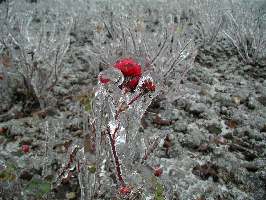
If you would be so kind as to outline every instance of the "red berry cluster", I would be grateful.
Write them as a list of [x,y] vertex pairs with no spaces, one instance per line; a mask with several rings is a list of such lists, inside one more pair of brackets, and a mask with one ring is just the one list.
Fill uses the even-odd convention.
[[137,62],[130,58],[124,58],[126,59],[121,59],[119,60],[114,64],[115,68],[119,69],[123,74],[126,77],[139,77],[143,74],[142,73],[141,65],[137,63]]
[[[141,65],[131,58],[125,58],[118,60],[114,65],[115,68],[121,71],[125,78],[125,80],[121,87],[126,91],[124,92],[132,91],[136,88],[142,75],[142,69]],[[142,89],[147,92],[154,92],[156,88],[155,84],[150,80],[145,80],[143,84],[142,85]],[[110,79],[109,79],[103,75],[102,74],[99,78],[99,80],[102,84],[106,84],[110,82]]]

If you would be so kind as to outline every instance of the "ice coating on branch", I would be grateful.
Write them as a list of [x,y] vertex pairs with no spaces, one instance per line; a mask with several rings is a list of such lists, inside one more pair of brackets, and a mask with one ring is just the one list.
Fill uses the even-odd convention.
[[104,85],[105,84],[112,82],[114,84],[118,86],[122,84],[124,80],[124,77],[120,70],[117,69],[112,67],[109,67],[108,69],[101,72],[98,76],[99,83]]
[[[58,1],[50,0],[45,3],[41,1],[35,4],[30,4],[24,1],[5,1],[7,8],[2,9],[2,5],[1,3],[0,20],[5,25],[1,26],[0,31],[1,39],[9,51],[10,55],[15,66],[21,66],[16,68],[25,80],[26,88],[35,94],[39,101],[42,110],[48,106],[54,106],[54,99],[51,90],[56,84],[60,78],[65,64],[62,64],[65,55],[68,50],[70,43],[70,33],[73,23],[73,19],[68,10]],[[2,12],[6,9],[8,12]]]
[[65,118],[63,114],[62,116],[56,119],[53,119],[49,118],[44,122],[41,124],[42,132],[44,133],[45,137],[44,149],[43,170],[42,172],[44,177],[45,176],[51,175],[51,163],[55,160],[62,160],[63,158],[57,154],[54,150],[55,147],[58,146],[62,145],[62,141],[69,140],[70,137],[68,133],[64,130]]
[[[81,188],[81,199],[85,200],[96,198],[104,189],[118,193],[124,198],[138,191],[144,199],[155,197],[150,189],[152,186],[150,182],[151,177],[162,178],[164,173],[157,177],[154,174],[154,168],[161,165],[154,155],[161,139],[164,138],[164,133],[155,135],[151,133],[140,132],[141,120],[152,101],[162,90],[169,91],[170,96],[175,98],[179,95],[171,91],[178,90],[179,82],[190,67],[193,61],[192,44],[188,38],[184,38],[185,29],[177,33],[177,28],[170,20],[159,23],[155,30],[150,32],[145,25],[146,16],[138,17],[136,11],[131,12],[136,17],[128,20],[129,13],[125,12],[121,18],[114,13],[104,12],[103,17],[92,20],[95,29],[94,34],[93,44],[87,47],[91,58],[91,64],[105,70],[100,72],[98,76],[98,84],[95,90],[95,96],[93,100],[92,111],[88,116],[83,118],[84,134],[84,148],[80,148],[76,156],[77,161],[76,165],[79,172],[79,180]],[[115,179],[108,182],[108,177]]]
[[[102,131],[100,132],[96,130],[96,139],[98,134],[102,135],[104,130],[107,135],[109,147],[111,151],[112,158],[114,161],[117,177],[121,185],[125,188],[127,184],[135,185],[135,186],[144,184],[146,178],[142,175],[137,173],[137,169],[141,169],[140,165],[145,155],[145,149],[148,148],[145,144],[145,135],[140,134],[138,130],[140,126],[141,119],[144,113],[157,93],[157,86],[151,75],[146,73],[139,79],[138,84],[135,90],[130,92],[125,92],[121,86],[121,82],[117,83],[113,77],[113,70],[108,69],[108,70],[102,72],[98,75],[111,80],[107,83],[103,84],[100,80],[96,95],[96,99],[99,100],[95,106],[97,116],[97,127]],[[104,149],[101,143],[96,142],[96,148],[98,148],[98,152],[100,152]],[[106,129],[100,128],[104,126]],[[147,174],[152,175],[152,172]]]
[[68,150],[66,160],[59,172],[55,181],[57,185],[65,181],[70,179],[75,169],[80,168],[78,163],[82,161],[77,159],[78,157],[77,155],[80,149],[79,145],[76,144],[71,146],[70,147]]

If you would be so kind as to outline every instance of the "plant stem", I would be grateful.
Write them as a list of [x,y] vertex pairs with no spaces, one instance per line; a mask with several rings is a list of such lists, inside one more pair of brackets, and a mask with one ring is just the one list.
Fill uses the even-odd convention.
[[133,99],[127,104],[130,105],[133,103],[143,95],[143,92],[140,92],[137,96],[133,97]]
[[125,182],[121,172],[120,164],[116,149],[115,144],[115,138],[112,138],[110,131],[109,130],[108,134],[111,146],[112,154],[114,158],[115,166],[118,179],[123,187],[124,185],[125,187]]

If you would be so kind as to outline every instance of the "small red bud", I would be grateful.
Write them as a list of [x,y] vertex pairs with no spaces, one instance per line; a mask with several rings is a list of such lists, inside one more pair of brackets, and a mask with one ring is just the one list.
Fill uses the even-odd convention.
[[24,153],[29,153],[30,149],[29,145],[22,145],[22,147],[21,148]]
[[159,167],[155,167],[157,168],[154,168],[154,174],[156,177],[160,177],[162,175],[163,171],[163,169]]
[[126,186],[122,186],[121,188],[120,186],[119,193],[123,195],[127,195],[131,193],[131,189],[130,188]]
[[102,75],[100,75],[99,78],[100,83],[105,84],[107,84],[109,82],[111,82],[109,81],[111,80],[106,77]]
[[150,80],[145,80],[142,85],[142,89],[145,89],[143,90],[154,92],[156,88],[156,85]]
[[0,135],[6,133],[6,131],[9,129],[2,127],[0,127]]

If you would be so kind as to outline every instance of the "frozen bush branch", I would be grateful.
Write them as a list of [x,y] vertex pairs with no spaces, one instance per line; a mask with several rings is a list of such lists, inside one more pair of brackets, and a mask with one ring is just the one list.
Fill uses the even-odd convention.
[[[172,98],[176,98],[179,93],[173,93],[180,86],[180,80],[183,79],[187,71],[192,67],[196,53],[191,39],[176,31],[175,25],[170,23],[160,23],[160,28],[152,32],[145,30],[144,21],[134,18],[130,19],[113,15],[109,15],[109,17],[104,16],[102,21],[95,21],[95,25],[94,42],[91,47],[88,47],[88,51],[92,58],[91,62],[94,66],[103,67],[98,77],[99,83],[96,90],[92,108],[92,112],[89,116],[91,127],[91,131],[88,130],[88,117],[84,117],[84,131],[86,135],[84,142],[84,147],[80,143],[80,148],[77,154],[76,168],[79,172],[79,176],[81,191],[81,199],[88,199],[95,198],[104,191],[109,179],[104,168],[109,167],[116,176],[116,189],[119,189],[117,195],[121,197],[135,194],[139,188],[143,188],[143,198],[153,196],[149,193],[148,184],[149,179],[153,174],[153,168],[159,164],[153,155],[157,147],[162,136],[146,135],[140,134],[138,130],[140,126],[142,116],[154,98],[163,91],[168,93]],[[132,70],[127,71],[127,67],[123,69],[127,65],[135,66]],[[94,166],[95,170],[83,170]]]
[[194,6],[187,7],[183,6],[183,14],[182,18],[185,19],[189,20],[190,18],[190,23],[192,27],[192,29],[195,35],[195,39],[199,46],[204,46],[213,44],[217,38],[218,37],[220,36],[220,33],[224,24],[224,18],[223,13],[226,8],[226,1],[212,0],[192,0],[188,2],[185,3],[188,5],[192,5]]
[[[193,48],[193,41],[186,34],[186,29],[181,33],[177,31],[177,25],[173,24],[162,24],[158,31],[152,33],[145,29],[144,18],[142,22],[138,19],[135,19],[126,24],[121,22],[125,21],[122,18],[115,21],[120,21],[119,23],[114,21],[106,22],[105,21],[96,23],[96,33],[94,42],[92,48],[88,49],[93,58],[92,62],[94,66],[105,66],[103,67],[112,66],[120,57],[129,57],[134,56],[141,60],[144,67],[144,71],[148,70],[153,73],[157,74],[157,78],[165,78],[170,75],[179,76],[178,81],[181,77],[181,71],[188,71],[180,69],[186,66],[190,69],[191,63],[183,64],[190,60],[194,60],[189,58],[195,56],[196,52]],[[112,15],[107,18],[112,19]],[[106,34],[109,37],[105,38]],[[182,65],[178,64],[182,63]]]
[[[27,3],[22,3],[19,1],[13,1],[12,8],[8,14],[5,19],[6,37],[6,44],[11,52],[14,62],[19,73],[24,77],[26,85],[30,91],[31,87],[38,98],[41,106],[43,109],[48,103],[47,97],[50,97],[50,92],[57,82],[64,66],[62,65],[62,61],[69,46],[69,34],[72,24],[72,17],[60,10],[59,4],[53,1],[47,2],[48,7],[43,7],[43,5],[39,5],[34,8],[35,9],[27,7]],[[10,3],[6,5],[10,8]],[[41,16],[37,17],[38,12]]]
[[225,35],[232,43],[237,50],[239,55],[244,63],[253,65],[258,63],[260,59],[265,58],[266,54],[266,13],[259,13],[259,15],[255,14],[257,13],[253,8],[248,5],[241,5],[235,2],[231,2],[232,9],[226,12],[226,17],[227,21],[226,26],[223,32]]

